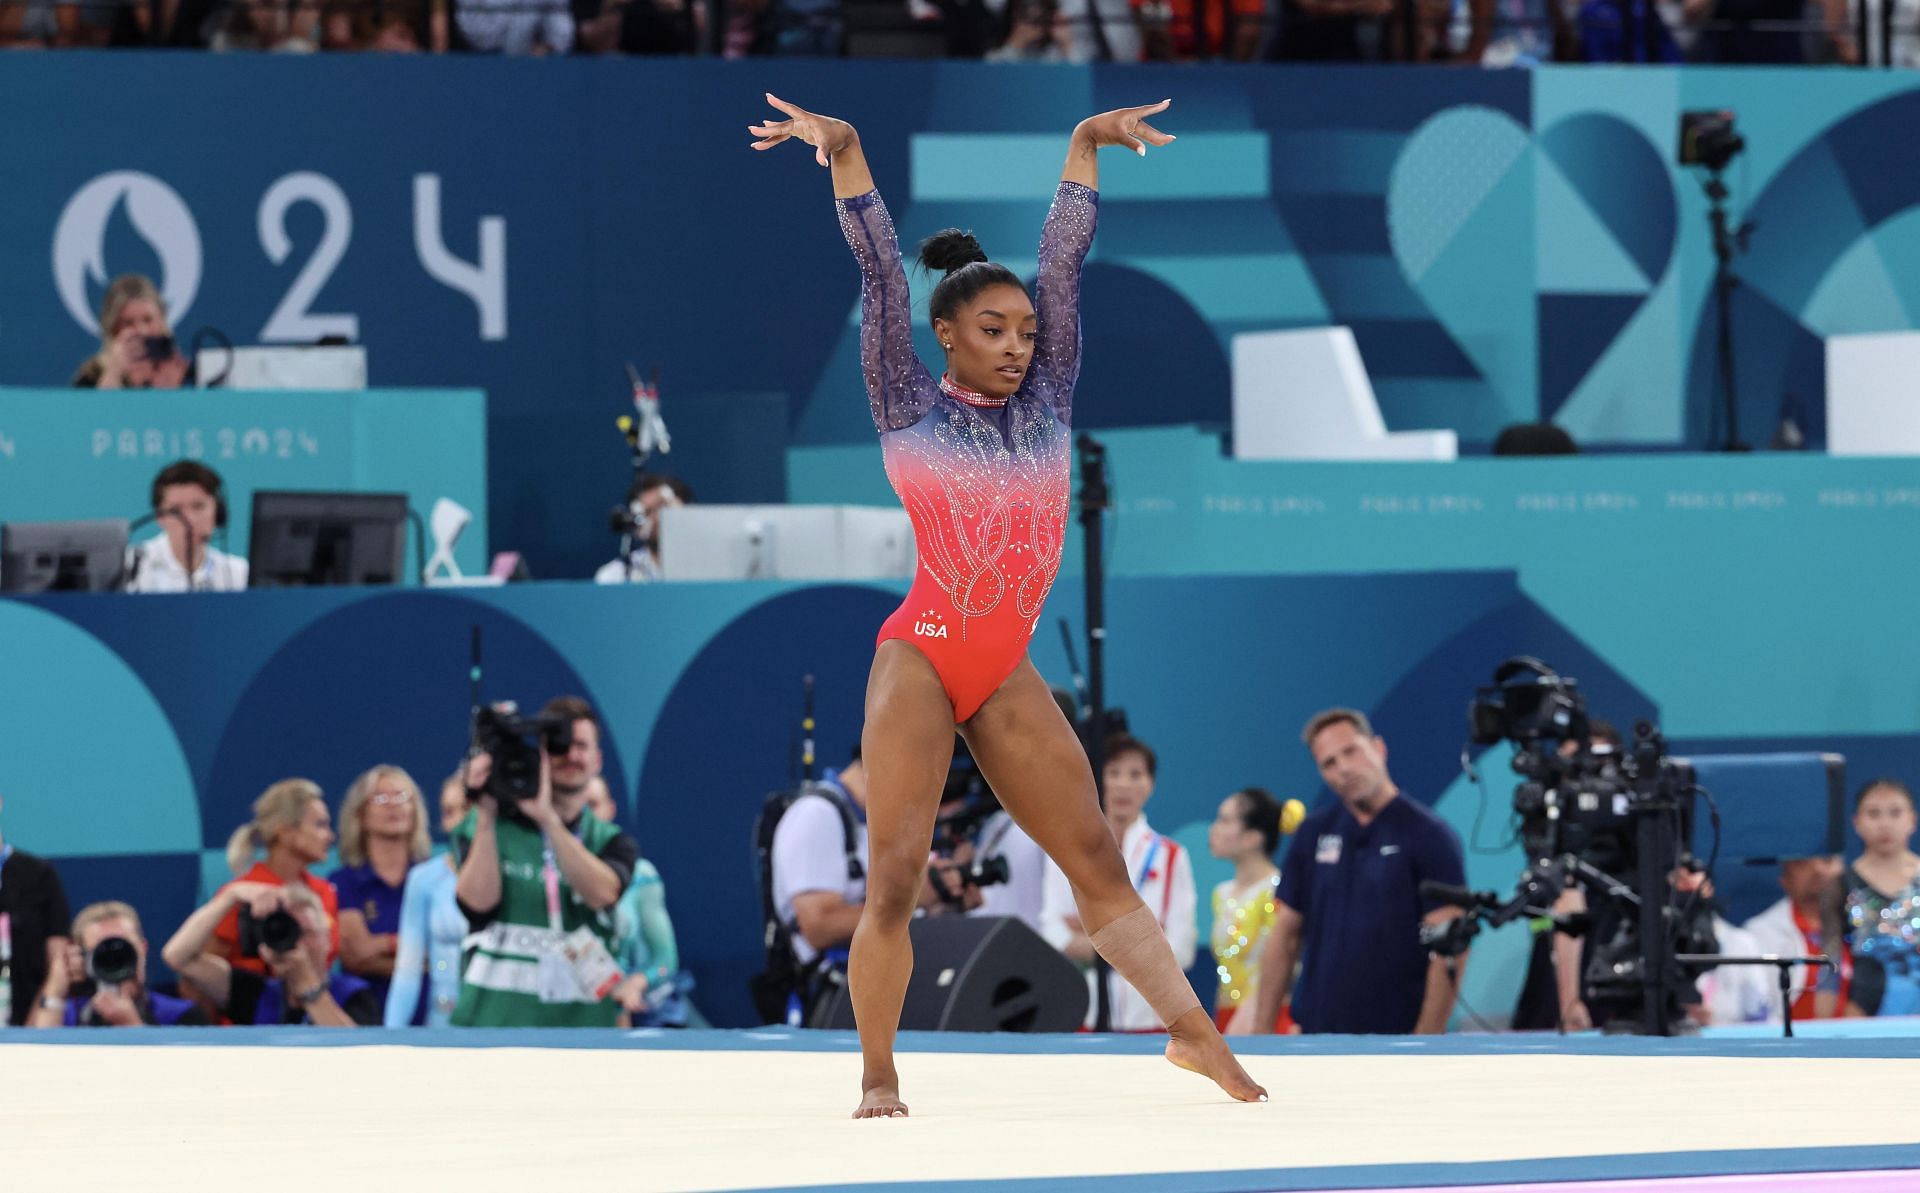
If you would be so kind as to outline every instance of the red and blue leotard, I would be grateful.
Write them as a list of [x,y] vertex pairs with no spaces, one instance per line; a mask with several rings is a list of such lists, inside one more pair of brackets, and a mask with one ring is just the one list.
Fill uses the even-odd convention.
[[1060,564],[1069,502],[1071,400],[1081,354],[1078,302],[1081,267],[1094,235],[1099,195],[1089,187],[1062,182],[1043,228],[1035,293],[1037,344],[1027,373],[1010,399],[991,399],[932,376],[914,352],[907,281],[893,224],[877,191],[837,202],[841,227],[862,271],[862,363],[874,421],[881,437],[886,472],[914,527],[918,561],[908,598],[882,626],[877,642],[901,639],[917,647],[934,666],[960,723],[972,717],[1021,662]]

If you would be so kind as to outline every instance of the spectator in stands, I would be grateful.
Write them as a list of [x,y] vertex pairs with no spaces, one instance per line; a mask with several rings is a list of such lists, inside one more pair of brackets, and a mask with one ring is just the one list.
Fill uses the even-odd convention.
[[613,995],[626,1014],[627,1026],[688,1026],[690,1009],[685,998],[674,986],[679,976],[677,940],[666,906],[664,884],[652,863],[641,857],[635,861],[633,879],[616,908],[617,947],[615,958],[625,976]]
[[627,555],[604,564],[593,577],[600,583],[651,582],[662,578],[659,550],[660,516],[663,509],[693,504],[693,491],[685,482],[672,475],[642,473],[632,482],[628,493],[626,514],[632,529],[625,540]]
[[[148,945],[136,910],[124,902],[110,901],[88,905],[73,921],[71,942],[54,954],[46,982],[40,987],[28,1027],[87,1026],[206,1026],[211,1020],[189,1000],[147,989]],[[111,982],[114,970],[131,961],[131,975]]]
[[[1106,741],[1102,774],[1107,818],[1135,886],[1147,908],[1151,909],[1183,970],[1193,964],[1197,954],[1196,894],[1189,856],[1177,842],[1152,830],[1143,811],[1154,792],[1158,758],[1143,741],[1118,733]],[[1049,860],[1042,918],[1042,935],[1069,958],[1087,968],[1091,997],[1087,1023],[1094,1026],[1098,1009],[1097,979],[1103,971],[1108,981],[1112,1031],[1162,1031],[1165,1027],[1146,1000],[1118,975],[1094,966],[1094,949],[1080,921],[1072,887],[1059,867]]]
[[1413,17],[1411,46],[1403,46],[1405,25],[1398,21],[1394,22],[1396,57],[1410,62],[1482,65],[1492,40],[1496,0],[1414,0],[1410,11]]
[[1059,20],[1065,30],[1066,57],[1073,62],[1138,62],[1142,59],[1144,38],[1132,0],[1056,0]]
[[1061,62],[1066,60],[1069,50],[1071,32],[1056,0],[1014,0],[1011,10],[1008,35],[1000,46],[985,55],[986,61],[1007,62]]
[[[253,819],[233,832],[227,847],[227,861],[238,882],[276,886],[286,884],[305,887],[319,900],[329,923],[329,948],[325,962],[330,965],[339,950],[337,892],[331,883],[312,875],[311,868],[325,861],[335,839],[323,794],[317,785],[304,778],[290,778],[272,784],[252,805]],[[237,905],[229,905],[229,911],[212,932],[212,947],[216,956],[231,961],[236,968],[264,976],[268,966],[258,957],[234,955],[239,931]],[[257,849],[266,849],[265,860],[254,861]]]
[[[389,1027],[448,1025],[459,996],[460,950],[469,928],[456,899],[457,872],[452,852],[417,863],[408,873],[404,887],[392,977],[387,994],[384,1022]],[[439,799],[442,832],[451,835],[467,817],[469,806],[464,774],[458,771],[443,782]]]
[[323,30],[325,49],[393,53],[448,52],[451,22],[449,0],[332,0],[323,17]]
[[[1867,40],[1863,46],[1858,35],[1862,27],[1862,0],[1821,0],[1820,4],[1832,60],[1847,65],[1878,65],[1912,69],[1920,66],[1920,0],[1865,0]],[[1892,9],[1891,15],[1885,11],[1890,4]]]
[[485,53],[538,56],[567,54],[573,47],[575,38],[574,20],[567,0],[460,0],[454,16],[458,29],[470,49]]
[[125,592],[162,593],[245,590],[251,569],[247,560],[212,547],[213,538],[224,531],[228,516],[222,479],[212,468],[195,460],[180,460],[160,470],[150,488],[151,508],[162,532],[128,549]]
[[612,912],[631,880],[639,851],[633,839],[585,809],[588,781],[600,773],[599,721],[591,706],[578,697],[558,697],[541,711],[568,718],[572,733],[565,752],[542,755],[535,795],[506,808],[488,791],[493,759],[483,752],[474,756],[465,774],[474,810],[452,835],[453,850],[460,861],[456,892],[462,912],[475,930],[464,954],[461,991],[452,1022],[460,1026],[613,1026],[622,1008],[612,999],[616,940]]
[[1916,828],[1915,798],[1905,783],[1884,777],[1867,783],[1857,795],[1853,825],[1866,849],[1844,872],[1839,889],[1840,907],[1854,964],[1847,1015],[1881,1016],[1920,1014],[1920,858],[1909,848]]
[[585,6],[576,5],[576,13],[598,7],[595,15],[578,17],[579,46],[583,52],[640,55],[683,55],[695,53],[704,41],[709,7],[701,0],[589,0]]
[[1826,855],[1782,860],[1779,878],[1784,897],[1744,924],[1760,952],[1784,956],[1827,954],[1835,965],[1810,976],[1805,966],[1794,968],[1789,995],[1795,1020],[1834,1017],[1847,1002],[1851,983],[1851,962],[1846,952],[1845,935],[1834,912],[1837,890],[1844,866],[1840,855]]
[[1260,956],[1277,916],[1276,892],[1280,871],[1271,859],[1281,836],[1282,806],[1267,790],[1252,786],[1227,796],[1209,829],[1208,846],[1213,857],[1233,863],[1235,876],[1218,884],[1212,892],[1211,948],[1220,982],[1213,1012],[1217,1028],[1228,1034],[1251,1034],[1257,1000]]
[[0,4],[0,49],[45,48],[60,44],[60,27],[67,20],[51,0],[26,0],[18,3]]
[[321,35],[322,0],[234,0],[230,3],[215,1],[197,14],[199,27],[207,29],[206,39],[208,46],[215,51],[272,51],[292,53],[311,52],[319,48]]
[[[214,899],[194,912],[163,948],[163,956],[174,969],[219,1007],[225,1018],[238,1025],[374,1026],[381,1022],[381,1007],[363,979],[341,972],[329,973],[331,917],[310,887],[238,881],[224,886]],[[240,958],[227,959],[206,950],[216,925],[236,919],[244,908],[261,925],[278,910],[292,915],[301,928],[297,944],[282,953],[263,944],[254,958],[266,972],[239,967]]]
[[9,974],[11,1001],[0,1008],[4,1022],[17,1026],[25,1023],[36,992],[70,942],[66,934],[71,915],[59,874],[47,860],[21,850],[0,834],[0,949],[10,945]]
[[1132,0],[1143,37],[1145,58],[1150,61],[1198,61],[1222,59],[1238,62],[1256,61],[1266,36],[1266,0]]
[[338,896],[341,968],[364,979],[384,1009],[397,960],[405,881],[412,866],[427,859],[432,851],[427,810],[420,790],[407,772],[397,766],[379,765],[360,775],[350,787],[340,815],[339,857],[343,865],[329,876]]
[[175,344],[162,298],[153,282],[142,275],[128,274],[115,279],[107,289],[98,318],[102,339],[100,350],[81,364],[70,383],[73,387],[107,389],[136,388],[178,389],[188,381],[188,363]]
[[1455,832],[1425,807],[1403,796],[1387,770],[1387,745],[1360,711],[1337,707],[1314,715],[1301,735],[1337,802],[1309,816],[1295,833],[1281,869],[1276,922],[1261,960],[1254,1032],[1270,1032],[1289,991],[1297,986],[1291,1016],[1308,1033],[1444,1033],[1457,993],[1457,968],[1429,955],[1418,938],[1422,923],[1439,923],[1461,914],[1457,908],[1440,907],[1418,894],[1421,881],[1464,884],[1463,854]]
[[1355,62],[1377,54],[1383,20],[1395,11],[1395,0],[1280,0],[1279,32],[1268,47],[1269,60]]

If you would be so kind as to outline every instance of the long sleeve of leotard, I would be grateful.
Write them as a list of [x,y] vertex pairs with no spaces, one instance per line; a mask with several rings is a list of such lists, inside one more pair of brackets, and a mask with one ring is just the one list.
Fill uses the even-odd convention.
[[1046,395],[1063,422],[1070,421],[1072,396],[1079,369],[1081,343],[1079,305],[1082,266],[1093,241],[1098,215],[1098,192],[1079,183],[1061,182],[1043,228],[1035,293],[1038,334],[1033,368],[1045,386]]
[[848,199],[835,200],[841,227],[862,275],[861,353],[863,372],[876,428],[883,433],[912,426],[928,411],[937,396],[937,386],[915,352],[912,339],[910,298],[897,233],[877,190]]

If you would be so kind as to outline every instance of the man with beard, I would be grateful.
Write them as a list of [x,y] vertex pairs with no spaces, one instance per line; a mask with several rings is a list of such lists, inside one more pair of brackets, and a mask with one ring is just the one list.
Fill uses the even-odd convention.
[[451,1020],[454,1026],[615,1026],[621,1007],[609,997],[621,976],[612,959],[617,946],[615,907],[631,878],[640,852],[634,840],[587,809],[590,782],[601,772],[600,724],[586,701],[570,696],[553,699],[541,713],[569,718],[572,734],[565,752],[544,754],[538,793],[507,808],[486,790],[493,759],[479,752],[469,763],[466,778],[473,810],[452,835],[452,847],[460,862],[455,896],[472,929],[463,953],[461,992]]
[[1430,957],[1420,941],[1420,926],[1460,915],[1457,908],[1439,907],[1419,894],[1421,881],[1464,885],[1463,855],[1457,835],[1431,811],[1401,793],[1387,772],[1387,747],[1362,712],[1336,707],[1312,717],[1302,735],[1322,777],[1338,801],[1310,815],[1295,833],[1284,861],[1276,898],[1276,919],[1261,959],[1255,1031],[1270,1031],[1288,991],[1293,989],[1292,1016],[1305,1033],[1444,1033],[1455,1000],[1460,959],[1450,963]]

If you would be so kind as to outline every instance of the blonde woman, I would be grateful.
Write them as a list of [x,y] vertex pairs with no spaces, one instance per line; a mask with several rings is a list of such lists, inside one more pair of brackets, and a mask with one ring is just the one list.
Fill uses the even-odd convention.
[[189,364],[177,349],[162,298],[153,282],[142,275],[128,274],[115,279],[108,288],[100,312],[101,346],[98,352],[81,364],[70,384],[78,388],[117,389],[130,388],[177,389],[185,385]]
[[[272,784],[252,805],[253,819],[235,830],[228,843],[227,860],[238,881],[274,885],[304,885],[318,897],[329,921],[330,961],[339,953],[338,896],[332,884],[313,875],[310,868],[325,861],[335,839],[321,789],[309,779],[289,778]],[[211,952],[230,961],[235,968],[265,976],[269,971],[258,955],[239,955],[239,912],[237,906],[231,908],[215,929]],[[255,860],[264,849],[265,859]]]
[[409,868],[432,853],[427,811],[421,791],[406,771],[394,765],[378,765],[361,774],[350,787],[340,814],[339,858],[343,865],[328,877],[339,897],[339,949],[342,969],[367,981],[383,1009],[394,972],[404,888]]

